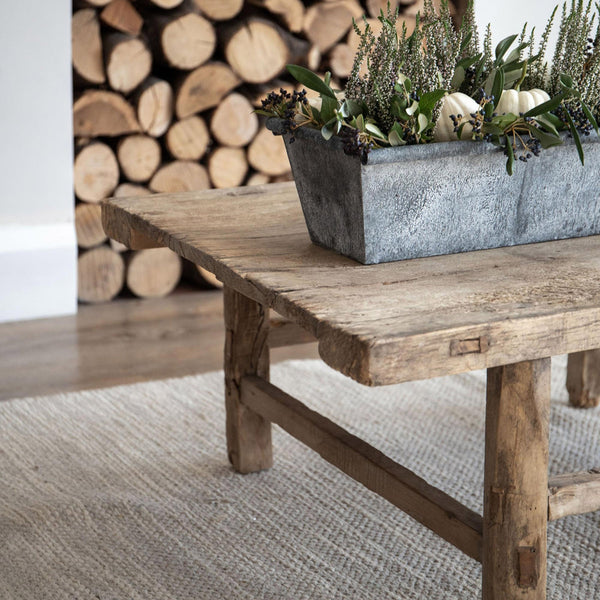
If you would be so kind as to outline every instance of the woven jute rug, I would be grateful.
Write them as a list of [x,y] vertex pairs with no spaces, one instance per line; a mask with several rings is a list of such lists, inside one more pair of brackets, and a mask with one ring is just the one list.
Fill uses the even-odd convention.
[[[480,597],[480,566],[387,503],[342,474],[281,431],[274,430],[276,465],[270,472],[240,476],[230,469],[225,452],[222,372],[207,375],[70,394],[0,403],[0,596],[1,600],[338,599],[447,599],[468,600]],[[483,439],[485,379],[483,372],[371,390],[355,384],[316,361],[292,361],[273,368],[273,381],[473,508],[482,510]],[[552,522],[549,528],[549,598],[564,600],[600,598],[600,513]],[[584,411],[569,408],[564,390],[565,358],[554,361],[551,439],[551,474],[579,470],[600,464],[600,409]]]

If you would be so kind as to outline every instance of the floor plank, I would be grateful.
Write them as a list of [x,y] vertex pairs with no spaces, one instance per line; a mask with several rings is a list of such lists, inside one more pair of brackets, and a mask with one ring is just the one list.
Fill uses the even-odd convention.
[[[74,316],[0,324],[0,400],[117,385],[200,373],[222,368],[224,335],[222,297],[222,291],[184,291],[165,298],[153,300],[123,299],[103,305],[82,305]],[[315,343],[272,350],[272,362],[293,358],[314,358],[318,356]]]

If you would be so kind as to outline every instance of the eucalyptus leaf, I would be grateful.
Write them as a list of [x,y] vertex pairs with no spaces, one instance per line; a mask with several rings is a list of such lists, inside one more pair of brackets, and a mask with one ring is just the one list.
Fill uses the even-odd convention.
[[430,119],[432,118],[432,114],[434,109],[438,102],[442,100],[446,96],[447,92],[443,89],[440,89],[422,94],[418,104],[420,113],[426,115]]
[[517,38],[519,34],[514,34],[502,40],[497,46],[495,50],[496,61],[496,65],[501,64],[500,60],[501,61],[508,50],[513,43]]
[[497,116],[493,119],[492,123],[500,127],[504,131],[519,119],[519,117],[511,112],[506,114]]
[[514,152],[513,150],[512,143],[508,136],[506,136],[506,149],[508,157],[507,159],[506,168],[508,175],[512,176],[515,162]]
[[419,114],[417,118],[419,128],[418,131],[419,134],[423,132],[429,126],[430,122],[428,118],[423,114]]
[[457,65],[455,69],[453,77],[451,83],[451,88],[458,90],[462,85],[464,81],[466,75],[466,71],[463,66]]
[[367,122],[365,126],[367,132],[369,133],[373,136],[386,141],[386,137],[384,133],[375,124],[371,122]]
[[336,112],[338,108],[338,103],[337,99],[333,99],[327,96],[323,96],[322,99],[321,112],[321,116],[323,121],[327,122],[334,118],[335,118]]
[[508,56],[505,61],[508,64],[515,61],[518,61],[520,58],[521,51],[529,46],[531,44],[528,42],[519,44],[515,49],[514,48]]
[[582,101],[581,102],[581,107],[585,115],[590,122],[591,124],[594,128],[597,134],[599,133],[599,129],[598,124],[595,118],[587,105]]
[[542,114],[551,112],[556,109],[560,105],[564,98],[565,94],[561,92],[549,100],[531,109],[524,114],[524,117],[535,117]]
[[355,100],[351,99],[346,99],[343,103],[349,116],[356,116],[362,113],[363,109],[360,103]]
[[332,137],[334,133],[333,126],[328,123],[322,126],[321,131],[322,137],[326,140],[330,140]]
[[405,145],[406,143],[395,130],[392,129],[388,135],[388,140],[391,146],[398,146]]
[[561,145],[562,141],[560,137],[545,132],[537,128],[533,124],[528,124],[527,128],[530,132],[531,136],[534,137],[540,141],[544,149],[554,146]]
[[554,123],[549,119],[548,119],[546,115],[540,115],[536,117],[536,121],[547,131],[553,135],[558,137],[559,133]]
[[287,67],[288,72],[300,83],[308,88],[318,92],[323,96],[329,97],[337,101],[334,91],[317,75],[310,70],[302,66],[289,64]]
[[409,106],[405,109],[406,113],[410,116],[412,116],[417,112],[419,108],[419,104],[417,101],[413,101],[410,106]]
[[560,75],[560,81],[561,85],[568,89],[573,89],[573,79],[568,75],[564,73]]
[[580,160],[582,165],[584,165],[584,153],[580,137],[574,122],[571,116],[568,111],[565,111],[567,118],[570,130],[575,143]]
[[493,85],[491,90],[491,94],[493,97],[494,106],[497,106],[500,100],[500,98],[504,89],[505,77],[503,69],[498,69],[495,75]]

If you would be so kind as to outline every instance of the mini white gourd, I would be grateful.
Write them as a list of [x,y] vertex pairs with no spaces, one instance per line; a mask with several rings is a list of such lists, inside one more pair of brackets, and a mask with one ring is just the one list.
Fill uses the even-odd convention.
[[[458,92],[454,92],[444,97],[441,108],[439,117],[434,130],[434,140],[438,142],[453,141],[458,140],[458,136],[454,131],[454,125],[450,116],[452,115],[470,118],[470,114],[477,112],[481,106],[473,99],[464,93]],[[466,123],[463,130],[461,139],[469,140],[472,132],[472,126]]]
[[494,111],[499,114],[504,114],[511,113],[518,116],[547,101],[550,100],[550,96],[544,91],[538,88],[526,91],[519,91],[512,89],[504,90]]

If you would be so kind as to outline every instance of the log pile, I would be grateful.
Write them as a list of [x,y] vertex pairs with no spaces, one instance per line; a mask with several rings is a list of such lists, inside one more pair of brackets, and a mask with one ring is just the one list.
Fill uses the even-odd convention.
[[[180,260],[168,250],[130,252],[105,236],[100,223],[100,202],[107,197],[263,184],[292,178],[282,140],[272,135],[253,111],[270,90],[295,87],[285,70],[286,63],[299,63],[321,73],[330,70],[341,85],[349,73],[358,41],[351,22],[364,14],[376,27],[379,11],[387,5],[387,0],[91,0],[74,0],[72,31],[74,90],[73,116],[75,143],[74,183],[76,200],[76,226],[79,248],[79,299],[86,302],[107,301],[125,289],[143,298],[168,294],[176,285],[183,270],[190,279],[218,286],[218,282],[187,264],[183,269]],[[409,28],[424,0],[391,0],[398,5]]]

